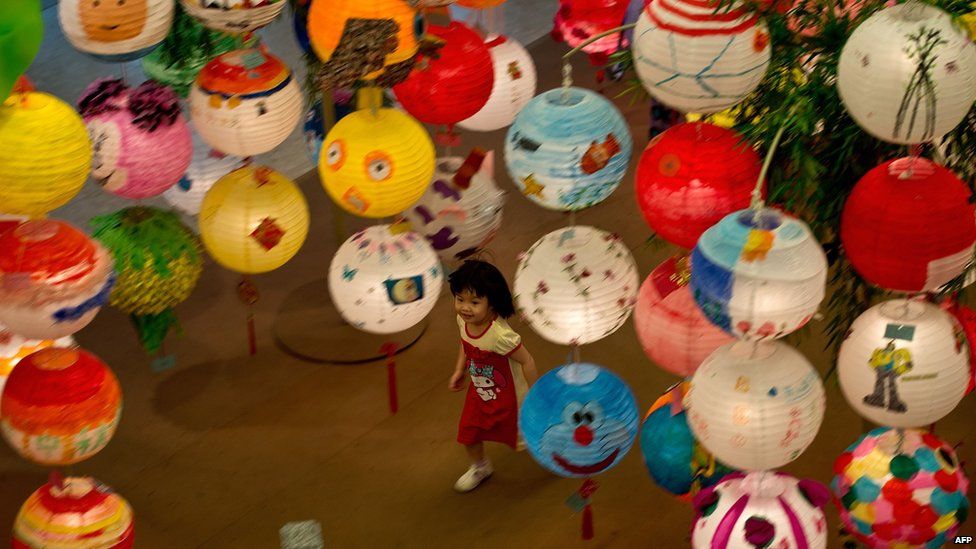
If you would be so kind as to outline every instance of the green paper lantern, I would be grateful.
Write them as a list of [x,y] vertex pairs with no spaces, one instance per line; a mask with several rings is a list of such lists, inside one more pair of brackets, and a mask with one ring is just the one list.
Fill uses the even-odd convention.
[[27,70],[39,50],[43,35],[43,21],[41,15],[40,0],[1,0],[0,5],[0,102],[8,97],[19,76]]

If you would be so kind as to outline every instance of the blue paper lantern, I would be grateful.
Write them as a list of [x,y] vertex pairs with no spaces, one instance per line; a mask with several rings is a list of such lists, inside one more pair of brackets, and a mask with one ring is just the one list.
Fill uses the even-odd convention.
[[294,10],[292,19],[294,32],[296,41],[305,54],[310,54],[312,51],[307,27],[308,23],[308,13],[310,0],[299,0],[292,5]]
[[508,131],[505,148],[506,165],[512,178],[524,195],[545,208],[566,211],[581,210],[603,201],[615,190],[627,172],[633,147],[631,135],[623,117],[612,103],[593,91],[572,87],[549,90],[532,99],[518,114]]
[[563,477],[589,477],[600,473],[616,465],[631,448],[637,433],[639,421],[636,402],[629,388],[617,375],[594,364],[575,363],[558,367],[539,378],[525,397],[519,418],[519,428],[532,457],[545,468]]

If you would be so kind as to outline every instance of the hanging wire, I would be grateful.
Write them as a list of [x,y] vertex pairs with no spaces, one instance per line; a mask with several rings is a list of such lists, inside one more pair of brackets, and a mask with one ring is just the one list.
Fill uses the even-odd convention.
[[562,66],[563,80],[562,84],[563,88],[562,101],[568,101],[568,91],[572,84],[572,67],[570,62],[570,58],[581,51],[587,46],[600,39],[613,34],[637,27],[635,23],[619,26],[592,36],[568,52],[563,57],[563,68]]

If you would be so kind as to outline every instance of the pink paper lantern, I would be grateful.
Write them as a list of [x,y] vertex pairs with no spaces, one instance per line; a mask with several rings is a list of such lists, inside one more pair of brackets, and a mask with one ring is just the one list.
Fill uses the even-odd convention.
[[[577,47],[592,37],[620,26],[624,20],[629,3],[627,0],[560,0],[560,5],[554,20],[553,36],[564,41],[571,47]],[[617,32],[596,40],[582,48],[584,52],[591,54],[591,58],[598,65],[605,61],[605,57],[621,48],[628,46],[628,40],[621,37],[621,33]]]

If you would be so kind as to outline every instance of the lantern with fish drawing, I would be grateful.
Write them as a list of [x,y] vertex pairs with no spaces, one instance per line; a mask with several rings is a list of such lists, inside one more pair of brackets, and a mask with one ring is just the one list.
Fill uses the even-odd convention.
[[196,18],[207,27],[217,31],[232,34],[245,34],[256,30],[269,24],[277,18],[287,4],[287,0],[180,0],[183,7],[190,15]]

